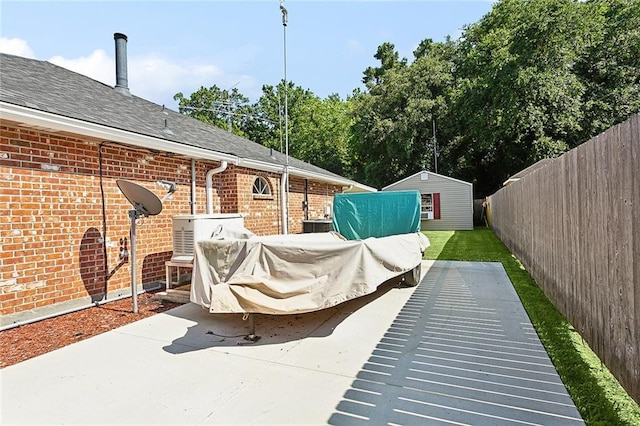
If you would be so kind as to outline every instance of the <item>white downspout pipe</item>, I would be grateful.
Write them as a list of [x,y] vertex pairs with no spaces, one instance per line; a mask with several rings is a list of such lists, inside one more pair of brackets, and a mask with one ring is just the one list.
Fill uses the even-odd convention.
[[222,161],[219,167],[209,170],[206,175],[206,214],[213,214],[213,205],[212,182],[212,178],[214,174],[221,173],[226,170],[228,165],[227,161]]
[[191,159],[191,213],[192,215],[196,215],[196,172],[195,159]]

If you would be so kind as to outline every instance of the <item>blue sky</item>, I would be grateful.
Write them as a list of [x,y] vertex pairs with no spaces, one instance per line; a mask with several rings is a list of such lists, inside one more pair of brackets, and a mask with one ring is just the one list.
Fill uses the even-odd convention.
[[[187,96],[200,87],[216,85],[222,89],[235,87],[254,102],[260,96],[262,84],[277,84],[284,76],[284,34],[278,0],[243,1],[26,1],[0,0],[0,51],[52,62],[111,85],[115,85],[114,32],[128,35],[128,67],[129,87],[133,94],[175,109],[174,93],[182,92]],[[286,29],[287,79],[323,98],[335,92],[344,98],[361,85],[362,73],[369,66],[377,66],[378,62],[373,56],[381,43],[392,42],[402,57],[412,59],[412,52],[425,37],[441,42],[448,35],[457,40],[464,25],[476,22],[491,9],[493,2],[484,0],[450,1],[322,1],[288,0],[283,3],[288,11],[288,25]]]

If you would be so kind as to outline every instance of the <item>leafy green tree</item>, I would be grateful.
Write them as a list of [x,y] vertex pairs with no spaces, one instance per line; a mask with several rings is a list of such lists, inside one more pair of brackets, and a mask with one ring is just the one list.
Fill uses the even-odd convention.
[[349,174],[350,158],[348,153],[351,119],[350,109],[351,105],[334,94],[323,100],[289,80],[286,95],[288,118],[285,126],[285,87],[282,81],[278,86],[264,85],[262,95],[256,103],[249,105],[248,100],[234,88],[230,95],[216,86],[207,89],[203,87],[186,98],[181,92],[173,96],[179,103],[180,111],[202,121],[224,128],[230,128],[234,133],[282,152],[286,151],[285,127],[288,127],[288,136],[289,155],[339,174]]
[[315,96],[297,104],[293,115],[295,124],[291,133],[291,149],[295,156],[308,162],[338,174],[346,174],[349,170],[349,163],[348,150],[350,135],[350,104],[340,99],[338,95],[334,94],[325,99],[321,99]]
[[583,5],[584,10],[591,17],[592,33],[592,42],[588,47],[587,52],[577,61],[576,68],[586,88],[584,113],[582,125],[583,129],[579,139],[585,140],[604,131],[610,127],[625,120],[634,113],[640,111],[640,0],[596,0]]
[[370,67],[365,71],[363,80],[369,92],[354,94],[355,112],[352,149],[358,152],[353,174],[370,185],[382,187],[425,168],[433,169],[433,123],[445,117],[448,111],[447,102],[452,83],[452,60],[456,44],[449,40],[445,43],[435,43],[431,40],[424,40],[414,52],[415,60],[410,65],[406,58],[400,59],[392,44],[385,43],[379,47],[375,56],[381,63],[379,68]]
[[[277,86],[269,85],[263,85],[261,97],[251,107],[252,114],[254,119],[246,122],[245,129],[246,136],[251,140],[279,151],[285,153],[285,124],[284,117],[285,107],[284,82],[282,81]],[[293,82],[287,82],[288,90],[293,91],[295,86]]]
[[348,152],[349,142],[351,135],[350,130],[351,124],[350,103],[341,99],[337,94],[333,94],[323,100],[313,94],[309,96],[299,97],[290,104],[288,109],[290,118],[290,152],[296,157],[338,174],[347,174],[350,166]]
[[235,87],[231,89],[231,93],[227,90],[223,90],[214,85],[209,88],[202,87],[188,97],[185,97],[182,92],[178,93],[174,96],[174,100],[178,101],[179,112],[186,114],[206,123],[222,128],[226,129],[241,136],[245,136],[244,130],[246,118],[251,112],[248,98],[242,95]]
[[407,60],[399,58],[399,54],[395,50],[395,45],[388,42],[386,42],[379,46],[373,58],[380,60],[380,67],[369,67],[364,71],[364,75],[362,80],[368,89],[371,89],[378,85],[381,85],[384,81],[385,73],[397,67],[401,67],[406,66]]
[[495,5],[491,11],[477,23],[467,27],[460,45],[460,56],[457,63],[458,89],[452,107],[455,111],[460,139],[456,153],[465,159],[458,165],[477,182],[477,192],[484,195],[494,192],[508,176],[541,159],[557,156],[578,143],[583,117],[583,99],[585,87],[575,70],[575,65],[588,46],[591,34],[588,16],[582,13],[580,3],[570,0],[503,0]]

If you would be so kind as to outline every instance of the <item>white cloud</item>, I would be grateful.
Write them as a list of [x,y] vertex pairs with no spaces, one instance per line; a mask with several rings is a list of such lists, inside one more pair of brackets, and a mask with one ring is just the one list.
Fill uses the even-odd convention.
[[35,58],[34,53],[26,41],[16,38],[10,38],[0,37],[0,52],[19,56],[29,58]]
[[144,56],[130,56],[128,60],[129,86],[131,93],[159,104],[164,104],[171,108],[178,108],[173,98],[176,93],[181,92],[187,97],[202,86],[209,87],[215,85],[222,89],[230,88],[235,85],[245,96],[252,97],[259,93],[259,88],[254,78],[245,75],[227,74],[218,66],[214,64],[188,61],[178,62],[160,55],[151,54]]
[[49,59],[49,62],[73,71],[112,86],[115,84],[115,63],[113,59],[108,56],[104,50],[99,49],[90,54],[89,56],[72,59],[68,59],[61,56],[55,56]]
[[132,93],[136,95],[160,104],[174,105],[173,95],[182,91],[186,97],[201,86],[209,87],[216,83],[220,86],[219,81],[224,78],[223,73],[217,66],[211,64],[189,63],[179,63],[162,56],[153,54],[144,56],[130,56],[128,60],[129,86]]

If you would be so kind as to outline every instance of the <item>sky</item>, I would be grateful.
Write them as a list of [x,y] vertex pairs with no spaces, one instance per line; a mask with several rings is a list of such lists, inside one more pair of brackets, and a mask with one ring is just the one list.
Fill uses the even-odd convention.
[[465,25],[474,23],[491,10],[491,0],[333,1],[284,0],[288,17],[286,29],[282,24],[279,0],[119,1],[62,1],[0,0],[0,52],[47,61],[85,75],[109,85],[115,85],[115,32],[127,34],[128,80],[131,93],[172,109],[178,109],[173,96],[180,91],[187,97],[201,87],[217,86],[223,90],[235,87],[253,102],[259,99],[263,84],[276,85],[285,79],[323,98],[336,93],[343,99],[362,86],[362,76],[367,67],[380,65],[374,57],[378,46],[386,42],[393,43],[400,56],[412,60],[414,50],[422,40],[444,41],[447,36],[458,40]]

